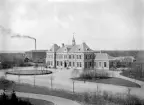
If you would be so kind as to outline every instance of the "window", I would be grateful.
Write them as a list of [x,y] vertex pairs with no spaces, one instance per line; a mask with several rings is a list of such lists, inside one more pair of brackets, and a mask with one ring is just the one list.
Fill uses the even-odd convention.
[[71,62],[69,62],[69,66],[71,66]]
[[73,60],[75,58],[73,54]]
[[92,63],[90,61],[89,64],[90,68],[92,65]]
[[85,62],[85,68],[87,68],[87,62]]
[[78,55],[77,54],[77,59],[79,59]]
[[107,67],[107,65],[105,61],[104,63],[104,67]]
[[71,55],[69,55],[69,59],[71,59]]
[[79,63],[77,61],[77,67],[79,67]]
[[87,55],[85,55],[85,59],[87,59]]
[[94,66],[96,66],[96,62],[94,62]]
[[62,60],[61,62],[61,67],[62,65]]
[[79,55],[79,59],[81,59],[81,55]]
[[101,62],[99,62],[99,67],[101,67]]
[[81,66],[81,61],[80,63],[80,68]]
[[73,62],[73,66],[75,66],[75,62]]

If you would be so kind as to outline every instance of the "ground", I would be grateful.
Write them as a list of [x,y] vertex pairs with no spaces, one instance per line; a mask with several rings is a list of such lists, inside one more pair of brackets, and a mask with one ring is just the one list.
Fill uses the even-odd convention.
[[89,80],[77,78],[74,78],[74,80],[83,81],[88,82],[86,81],[90,82],[101,83],[107,84],[111,84],[120,86],[133,87],[139,87],[141,86],[133,82],[119,78],[113,78],[101,79],[93,80],[95,79]]
[[[72,92],[73,90],[73,83],[71,79],[69,78],[73,78],[75,75],[73,74],[77,74],[81,71],[78,70],[74,72],[70,69],[69,70],[65,69],[60,70],[58,69],[48,69],[50,70],[55,73],[53,73],[49,75],[36,76],[35,79],[35,85],[39,86],[50,87],[60,89],[64,89]],[[96,89],[100,89],[102,91],[108,91],[114,93],[121,93],[126,94],[128,91],[128,87],[123,86],[119,86],[110,84],[97,83],[87,82],[84,83],[83,81],[75,81],[74,86],[75,93],[76,92],[84,92],[88,91],[89,92],[94,92],[98,90]],[[144,86],[143,88],[144,83],[143,82],[141,83],[132,79],[126,78],[123,76],[119,75],[119,72],[111,71],[109,71],[113,73],[114,77],[120,78],[131,81],[131,82],[135,82],[142,86],[141,88],[130,87],[131,89],[131,94],[137,95],[144,98],[144,94],[141,92],[144,91]],[[20,77],[13,75],[7,75],[6,78],[12,80],[16,81],[16,82],[32,84],[33,86],[34,82],[34,76],[20,76]],[[33,68],[19,68],[22,69],[26,69],[28,70]],[[3,75],[2,73],[1,71],[1,75]],[[52,77],[53,79],[50,78]],[[20,78],[20,82],[19,80]]]

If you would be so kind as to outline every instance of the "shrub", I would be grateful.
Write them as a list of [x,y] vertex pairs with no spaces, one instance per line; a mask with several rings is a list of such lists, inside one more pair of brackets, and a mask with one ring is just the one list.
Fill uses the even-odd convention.
[[15,92],[13,91],[11,95],[10,96],[5,94],[3,91],[3,93],[0,97],[0,105],[33,105],[28,101],[22,100],[16,96]]
[[0,88],[3,89],[7,89],[11,87],[12,87],[13,83],[13,81],[8,81],[10,80],[5,79],[5,77],[1,77],[0,80]]
[[110,77],[110,73],[103,71],[85,71],[80,74],[80,78],[85,79],[96,79],[101,78],[99,79],[109,78]]

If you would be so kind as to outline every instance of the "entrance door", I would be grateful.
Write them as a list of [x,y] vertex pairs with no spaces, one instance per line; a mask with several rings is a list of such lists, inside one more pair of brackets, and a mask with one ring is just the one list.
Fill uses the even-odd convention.
[[65,61],[64,65],[65,69],[67,67],[67,63]]

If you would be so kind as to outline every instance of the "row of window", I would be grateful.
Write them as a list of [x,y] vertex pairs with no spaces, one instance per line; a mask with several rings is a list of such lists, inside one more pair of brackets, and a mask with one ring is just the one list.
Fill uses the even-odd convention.
[[52,66],[53,65],[53,61],[47,61],[47,65],[51,65]]
[[93,66],[93,63],[91,62],[85,62],[85,68],[89,68]]
[[69,62],[69,66],[73,67],[71,66],[76,67],[74,66],[78,67],[82,67],[82,63],[80,62]]
[[76,67],[74,66],[78,67],[82,67],[82,63],[80,62],[70,62],[67,64],[68,63],[63,63],[63,61],[57,61],[57,66],[61,66],[70,67]]
[[[71,59],[82,59],[82,55],[72,55],[74,54],[70,55],[57,54],[56,57],[56,58],[60,59],[64,59],[62,58],[66,59],[68,58]],[[85,55],[85,59],[93,59],[95,57],[91,54],[87,55]],[[47,58],[53,58],[53,55],[47,55]]]
[[67,59],[67,58],[70,59],[82,59],[82,55],[64,55],[60,54],[55,56],[57,57],[55,58],[64,59],[62,58]]
[[85,55],[85,59],[94,59],[94,56],[91,54],[87,55]]
[[53,58],[53,55],[47,55],[47,58]]
[[97,67],[107,67],[107,62],[102,63],[104,62],[94,62],[94,66]]

